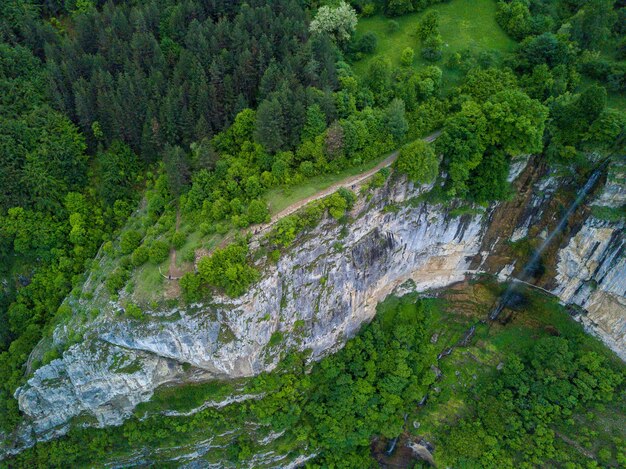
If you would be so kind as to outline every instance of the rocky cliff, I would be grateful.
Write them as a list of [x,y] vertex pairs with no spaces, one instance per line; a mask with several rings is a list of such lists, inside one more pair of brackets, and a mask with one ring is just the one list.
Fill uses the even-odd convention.
[[[592,215],[585,220],[582,227],[559,252],[555,287],[553,292],[565,302],[575,304],[584,309],[576,316],[589,332],[599,336],[604,342],[624,360],[626,360],[626,225],[623,220],[612,222],[600,219]],[[614,164],[610,167],[605,187],[591,203],[595,207],[611,210],[622,210],[626,205],[626,163]]]
[[[28,383],[15,393],[28,421],[21,433],[22,444],[63,432],[71,418],[79,416],[84,425],[108,425],[121,423],[139,402],[147,400],[162,383],[249,376],[275,367],[283,351],[293,348],[312,350],[314,359],[335,350],[374,315],[377,303],[402,284],[421,291],[442,287],[463,279],[466,274],[481,271],[497,274],[508,264],[511,272],[515,267],[505,248],[510,241],[528,236],[529,226],[549,226],[555,216],[549,209],[559,181],[545,176],[543,169],[520,162],[515,168],[519,197],[509,205],[502,204],[483,211],[423,202],[428,187],[416,187],[403,181],[394,181],[368,197],[359,197],[348,229],[327,218],[316,229],[302,235],[275,265],[260,259],[263,278],[239,299],[216,296],[208,303],[150,312],[146,321],[123,320],[116,313],[122,306],[112,302],[85,329],[83,341],[70,347],[61,357],[35,371]],[[584,321],[624,358],[626,317],[626,267],[623,224],[606,222],[590,217],[561,242],[556,277],[545,281],[563,301],[575,303],[588,310]],[[609,181],[597,200],[618,205],[623,188],[614,188]],[[501,223],[494,237],[494,223]],[[253,247],[262,241],[252,240]]]

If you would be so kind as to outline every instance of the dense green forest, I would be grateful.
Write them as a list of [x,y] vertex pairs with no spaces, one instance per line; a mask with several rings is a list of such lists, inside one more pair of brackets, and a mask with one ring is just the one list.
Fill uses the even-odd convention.
[[[20,467],[84,467],[112,456],[125,458],[136,448],[184,448],[207,437],[235,430],[207,455],[208,461],[227,461],[244,464],[254,453],[271,449],[257,444],[260,438],[275,431],[280,436],[270,448],[285,453],[303,451],[317,454],[308,467],[378,467],[368,449],[374,435],[388,443],[396,436],[426,435],[436,447],[436,461],[449,467],[535,467],[553,463],[573,468],[598,467],[593,459],[575,449],[577,444],[594,451],[604,465],[625,463],[626,447],[620,420],[624,418],[624,366],[578,326],[555,301],[527,292],[527,304],[516,310],[516,320],[505,327],[478,325],[474,338],[442,361],[437,359],[438,352],[458,342],[484,313],[498,291],[479,284],[471,287],[478,302],[461,306],[462,315],[453,302],[408,297],[389,299],[380,306],[376,318],[340,351],[318,362],[310,371],[302,354],[287,355],[278,370],[238,384],[239,392],[263,397],[220,409],[205,409],[189,417],[165,417],[157,411],[163,408],[185,411],[206,401],[233,393],[234,386],[226,384],[191,385],[165,389],[122,426],[105,429],[73,429],[67,438],[37,445],[14,460]],[[566,444],[563,435],[570,435],[576,445]],[[418,406],[424,397],[428,397],[428,407]],[[419,419],[420,427],[409,424]]]
[[[610,155],[623,146],[625,132],[626,42],[626,4],[621,0],[516,0],[495,2],[495,21],[515,44],[511,52],[468,47],[450,51],[441,2],[430,0],[356,0],[351,2],[187,0],[108,1],[94,0],[9,0],[0,4],[0,320],[0,429],[11,430],[21,418],[13,394],[26,377],[25,365],[31,351],[61,318],[72,313],[62,301],[83,282],[99,251],[117,260],[105,283],[113,297],[142,266],[163,264],[170,249],[183,247],[191,233],[177,229],[177,222],[198,227],[198,236],[227,235],[268,220],[274,208],[267,200],[271,191],[300,187],[315,178],[327,178],[375,161],[391,151],[402,149],[395,167],[415,181],[426,184],[445,173],[443,196],[483,204],[509,197],[507,178],[511,156],[534,152],[564,171],[584,174],[593,166],[588,154]],[[213,287],[237,297],[257,278],[246,243],[240,239],[209,256],[180,282],[186,301],[206,296]],[[326,210],[340,220],[353,198],[344,191],[303,217],[288,218],[273,233],[276,250],[271,255],[278,256],[299,230],[319,219]],[[392,405],[371,423],[346,444],[360,447],[373,434],[393,435],[401,407]],[[399,385],[415,402],[423,372],[416,367]],[[345,430],[330,426],[311,429],[320,447],[334,448],[333,435]],[[410,38],[397,62],[386,57],[389,48],[399,45],[380,36]],[[434,144],[423,144],[415,140],[439,129],[443,132]],[[359,22],[376,21],[383,26],[377,32],[358,29]],[[554,371],[572,374],[590,360],[581,356],[574,369]],[[320,400],[329,399],[323,384],[312,395]],[[518,398],[519,383],[510,385],[511,401]],[[485,389],[484,398],[493,397],[497,384]],[[458,449],[458,461],[474,457]],[[141,309],[128,308],[128,313],[141,317]],[[383,375],[386,364],[371,372]],[[530,367],[527,380],[538,379]],[[568,356],[568,345],[556,344]],[[42,360],[54,359],[58,350]]]

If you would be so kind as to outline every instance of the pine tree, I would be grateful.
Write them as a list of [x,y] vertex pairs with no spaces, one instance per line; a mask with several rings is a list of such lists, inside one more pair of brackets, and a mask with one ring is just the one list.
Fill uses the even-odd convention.
[[257,111],[254,135],[255,140],[262,145],[267,150],[273,154],[283,148],[284,144],[284,127],[285,125],[281,106],[276,97],[264,100],[259,106]]

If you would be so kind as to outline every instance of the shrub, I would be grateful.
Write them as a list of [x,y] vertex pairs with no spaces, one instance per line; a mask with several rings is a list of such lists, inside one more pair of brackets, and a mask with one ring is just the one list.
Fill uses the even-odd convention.
[[436,35],[430,37],[425,40],[423,45],[422,52],[422,57],[427,60],[432,62],[437,61],[441,59],[442,55],[443,40],[440,35]]
[[171,242],[175,249],[179,249],[185,244],[187,237],[187,235],[183,232],[178,231],[174,233],[172,237]]
[[368,17],[373,16],[376,10],[376,8],[374,4],[373,3],[369,3],[365,5],[364,4],[361,14],[364,17]]
[[277,263],[280,258],[281,254],[281,253],[278,249],[274,249],[269,255],[269,259],[274,263]]
[[248,220],[253,224],[269,222],[270,219],[269,212],[267,205],[264,201],[257,199],[251,201],[248,207],[247,212]]
[[144,264],[148,260],[149,256],[149,249],[145,246],[140,246],[134,251],[131,257],[132,265],[138,267]]
[[200,276],[196,274],[191,272],[186,272],[180,280],[179,284],[181,288],[184,300],[187,302],[191,302],[198,301],[201,296],[201,280]]
[[119,268],[110,274],[105,283],[108,290],[111,294],[116,294],[124,285],[128,279],[129,276],[127,270]]
[[198,263],[198,271],[200,278],[210,285],[224,289],[227,294],[232,297],[237,297],[244,293],[249,287],[258,278],[258,271],[247,264],[248,246],[244,241],[240,241],[232,244],[223,249],[218,249],[209,257],[202,258]]
[[271,336],[269,340],[268,345],[271,347],[273,347],[279,344],[280,344],[283,339],[283,334],[279,331],[275,331]]
[[152,243],[149,249],[149,258],[151,262],[155,264],[159,264],[167,259],[169,252],[169,248],[168,244],[161,240],[157,240]]
[[366,54],[371,54],[375,52],[377,47],[378,42],[378,38],[375,33],[370,31],[366,33],[356,41],[354,48],[357,52],[360,52]]
[[336,220],[340,220],[344,215],[348,207],[348,201],[337,192],[328,197],[328,206],[329,214]]
[[121,235],[120,244],[120,249],[123,254],[128,254],[137,248],[140,244],[143,236],[139,232],[132,230],[129,231],[125,232]]
[[396,32],[399,31],[400,27],[399,23],[397,21],[393,20],[389,20],[387,23],[387,32],[391,34]]
[[401,63],[402,65],[407,67],[412,65],[414,58],[415,54],[413,48],[409,47],[406,47],[403,51],[401,57]]
[[143,312],[140,307],[132,303],[128,303],[125,307],[125,314],[129,317],[136,320],[140,320],[144,319],[144,315]]

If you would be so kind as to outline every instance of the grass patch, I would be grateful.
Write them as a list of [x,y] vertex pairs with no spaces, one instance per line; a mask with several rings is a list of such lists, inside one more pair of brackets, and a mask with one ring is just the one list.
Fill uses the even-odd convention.
[[183,267],[185,263],[192,262],[195,256],[195,250],[200,247],[203,236],[199,230],[195,230],[189,234],[185,242],[181,248],[177,251],[176,264],[177,267]]
[[301,200],[314,195],[319,192],[346,178],[358,175],[373,168],[387,158],[390,154],[384,154],[377,158],[332,174],[326,174],[313,177],[306,180],[305,182],[294,187],[281,187],[272,189],[265,194],[264,198],[268,204],[271,216],[278,213],[293,204]]
[[197,384],[189,384],[182,386],[165,386],[157,389],[150,401],[139,404],[135,411],[135,415],[139,415],[166,410],[182,412],[189,411],[200,406],[207,401],[219,401],[224,399],[234,393],[239,383],[237,380],[227,381],[216,381]]
[[395,66],[399,66],[401,54],[405,47],[415,48],[416,57],[413,67],[420,68],[431,64],[420,56],[421,46],[414,33],[419,22],[426,12],[432,9],[439,12],[440,32],[444,41],[443,59],[435,63],[443,69],[444,88],[448,88],[456,84],[460,78],[459,72],[446,67],[447,60],[455,53],[465,49],[470,48],[476,52],[492,50],[502,53],[512,52],[516,44],[498,25],[495,18],[496,4],[495,0],[454,0],[448,3],[436,5],[422,12],[405,15],[394,19],[400,26],[396,32],[389,32],[388,27],[389,18],[379,15],[369,18],[360,19],[357,28],[357,35],[372,31],[378,36],[378,46],[375,54],[364,58],[353,65],[354,71],[361,76],[365,74],[371,62],[375,57],[384,55],[390,59]]
[[[136,302],[140,304],[146,304],[155,301],[161,300],[163,296],[164,279],[159,271],[159,266],[149,262],[134,271],[133,278],[135,285],[133,296]],[[160,265],[162,271],[168,273],[169,258]]]
[[593,216],[599,219],[611,222],[618,222],[622,220],[626,219],[626,206],[618,207],[596,206],[592,206],[592,212]]

